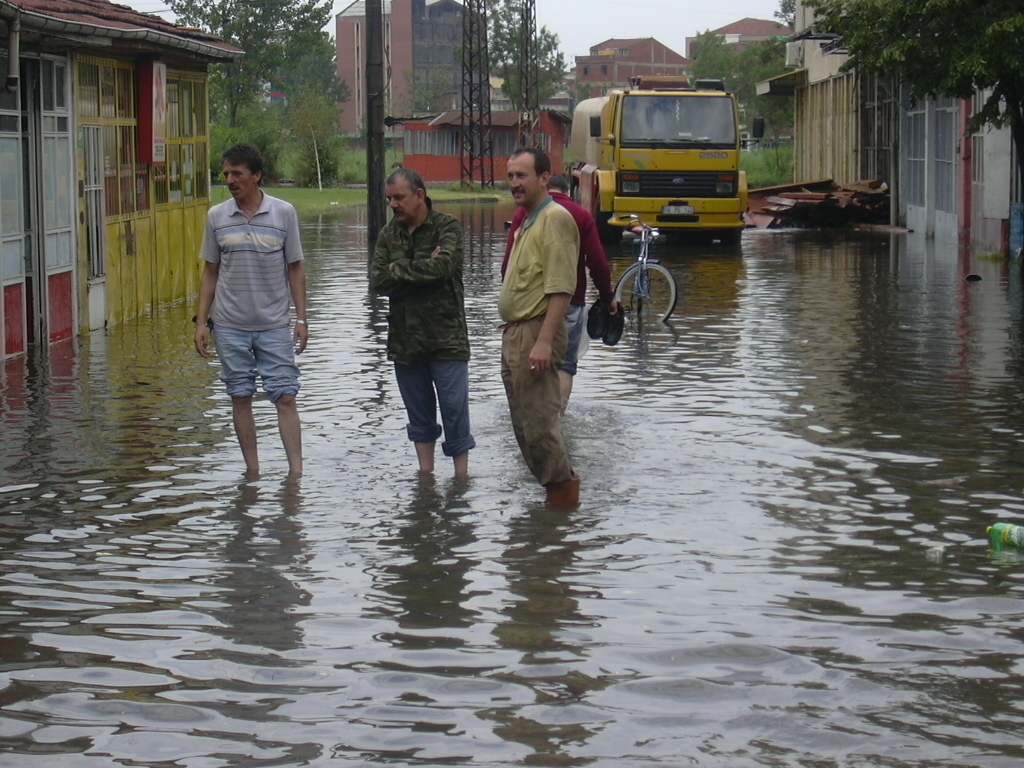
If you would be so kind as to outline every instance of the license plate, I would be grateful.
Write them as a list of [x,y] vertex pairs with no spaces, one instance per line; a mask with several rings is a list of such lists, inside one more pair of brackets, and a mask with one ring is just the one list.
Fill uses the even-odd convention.
[[669,205],[663,207],[662,214],[665,215],[692,215],[695,211],[694,207],[689,205]]

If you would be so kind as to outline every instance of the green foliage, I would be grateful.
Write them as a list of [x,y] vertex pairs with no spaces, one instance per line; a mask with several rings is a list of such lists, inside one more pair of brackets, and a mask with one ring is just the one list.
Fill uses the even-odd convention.
[[784,73],[785,38],[780,38],[758,42],[740,50],[726,45],[722,37],[709,32],[699,35],[696,45],[697,51],[693,74],[695,78],[718,78],[725,82],[727,89],[735,93],[749,128],[754,116],[765,116],[768,135],[776,138],[793,127],[793,97],[771,96],[757,96],[756,87],[758,82]]
[[741,153],[741,169],[746,171],[748,179],[748,187],[752,189],[789,183],[793,183],[794,151],[791,144],[773,149],[762,149],[755,151],[745,151]]
[[337,81],[333,65],[333,46],[324,30],[331,17],[332,3],[328,0],[284,0],[239,4],[231,0],[169,0],[180,24],[200,28],[245,51],[245,55],[229,64],[214,67],[211,74],[210,89],[211,116],[214,121],[237,127],[245,111],[258,107],[270,84],[294,88],[300,84],[315,86],[331,98],[341,101],[344,94],[343,86]]
[[776,20],[783,24],[793,28],[795,23],[795,0],[780,0],[779,8],[773,14]]
[[278,178],[281,174],[281,148],[284,136],[279,115],[275,116],[262,105],[241,110],[234,126],[224,123],[211,123],[211,143],[210,162],[211,170],[215,177],[221,174],[222,165],[221,156],[224,151],[237,144],[244,143],[251,145],[258,149],[263,157],[265,178],[270,179]]
[[[489,55],[492,72],[503,79],[505,91],[512,103],[513,110],[520,111],[525,109],[520,71],[523,22],[518,3],[514,0],[496,0],[491,7],[488,23],[488,39]],[[537,33],[537,46],[539,63],[538,86],[538,101],[543,101],[555,95],[561,86],[566,72],[565,56],[559,51],[559,36],[542,26]]]
[[435,67],[413,71],[409,75],[409,88],[410,114],[418,112],[428,112],[441,108],[449,108],[457,93],[456,86],[452,79],[452,73],[451,69]]
[[286,107],[289,138],[293,148],[297,150],[297,161],[292,176],[300,185],[311,185],[320,183],[331,184],[336,179],[338,171],[337,155],[341,140],[337,135],[337,107],[334,99],[311,86],[303,86],[294,92]]
[[[366,155],[366,149],[357,143],[343,140],[335,148],[335,157],[338,169],[337,179],[338,183],[347,184],[358,183],[365,184],[367,180]],[[402,160],[404,156],[392,147],[385,150],[385,174],[389,174]]]
[[[326,182],[336,177],[337,105],[349,98],[348,88],[336,76],[334,44],[324,29],[332,14],[330,0],[278,0],[240,5],[229,0],[169,0],[180,23],[199,27],[246,51],[244,56],[234,63],[212,68],[210,86],[211,140],[211,169],[220,172],[220,154],[230,146],[242,142],[254,145],[263,154],[267,179],[289,176],[312,184],[317,182],[317,149],[320,156],[320,173]],[[267,104],[265,97],[268,90],[283,96]]]
[[807,0],[807,5],[817,10],[821,30],[838,35],[851,56],[846,68],[883,75],[912,86],[915,97],[944,96],[966,99],[979,92],[987,92],[986,104],[972,119],[968,130],[973,132],[985,125],[1010,126],[1017,152],[1018,162],[1024,173],[1024,45],[1024,6],[1017,0],[830,0]]

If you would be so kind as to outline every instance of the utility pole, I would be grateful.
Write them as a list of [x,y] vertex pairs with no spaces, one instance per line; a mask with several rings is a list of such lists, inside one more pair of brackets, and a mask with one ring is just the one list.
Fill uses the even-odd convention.
[[379,232],[386,222],[386,209],[384,197],[385,163],[384,132],[385,95],[383,21],[383,0],[365,0],[366,48],[365,84],[366,92],[367,185],[368,197],[368,261],[371,260]]
[[489,57],[487,38],[487,0],[464,0],[462,36],[461,139],[461,181],[463,185],[471,185],[477,176],[482,187],[494,187],[494,167],[490,94]]
[[540,113],[539,104],[539,42],[537,38],[536,11],[536,0],[520,0],[519,76],[521,85],[522,107],[519,134],[519,146],[528,147],[537,146]]

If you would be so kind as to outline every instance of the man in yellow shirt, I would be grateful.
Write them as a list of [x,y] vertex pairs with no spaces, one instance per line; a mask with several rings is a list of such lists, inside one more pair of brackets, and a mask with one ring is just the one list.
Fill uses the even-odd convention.
[[550,158],[541,150],[532,148],[516,150],[506,165],[510,193],[528,215],[516,233],[499,298],[499,312],[504,323],[502,342],[502,375],[515,434],[527,465],[546,490],[548,503],[554,506],[572,506],[579,502],[579,478],[573,471],[562,438],[560,422],[561,395],[558,371],[568,346],[564,317],[576,288],[580,233],[570,213],[552,201],[546,187],[551,174]]

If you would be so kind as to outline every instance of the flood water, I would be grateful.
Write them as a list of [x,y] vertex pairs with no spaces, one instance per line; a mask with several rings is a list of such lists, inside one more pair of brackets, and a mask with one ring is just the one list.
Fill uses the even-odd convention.
[[[435,481],[419,481],[394,378],[385,356],[385,309],[365,291],[365,214],[357,209],[304,222],[313,337],[301,364],[306,476],[289,482],[270,404],[258,402],[264,477],[246,483],[216,363],[197,358],[191,345],[193,306],[181,304],[49,356],[6,363],[0,393],[0,766],[53,768],[277,766],[868,766],[1020,766],[1024,752],[1024,557],[990,552],[984,528],[995,521],[1024,522],[1024,355],[1020,274],[1003,264],[971,260],[913,235],[747,231],[740,251],[666,245],[659,250],[684,289],[671,325],[588,350],[563,427],[584,488],[582,505],[571,513],[549,511],[517,452],[500,383],[496,299],[507,206],[450,206],[468,228],[465,280],[473,346],[471,480],[459,485],[440,454]],[[616,274],[632,260],[627,245],[611,252]]]

